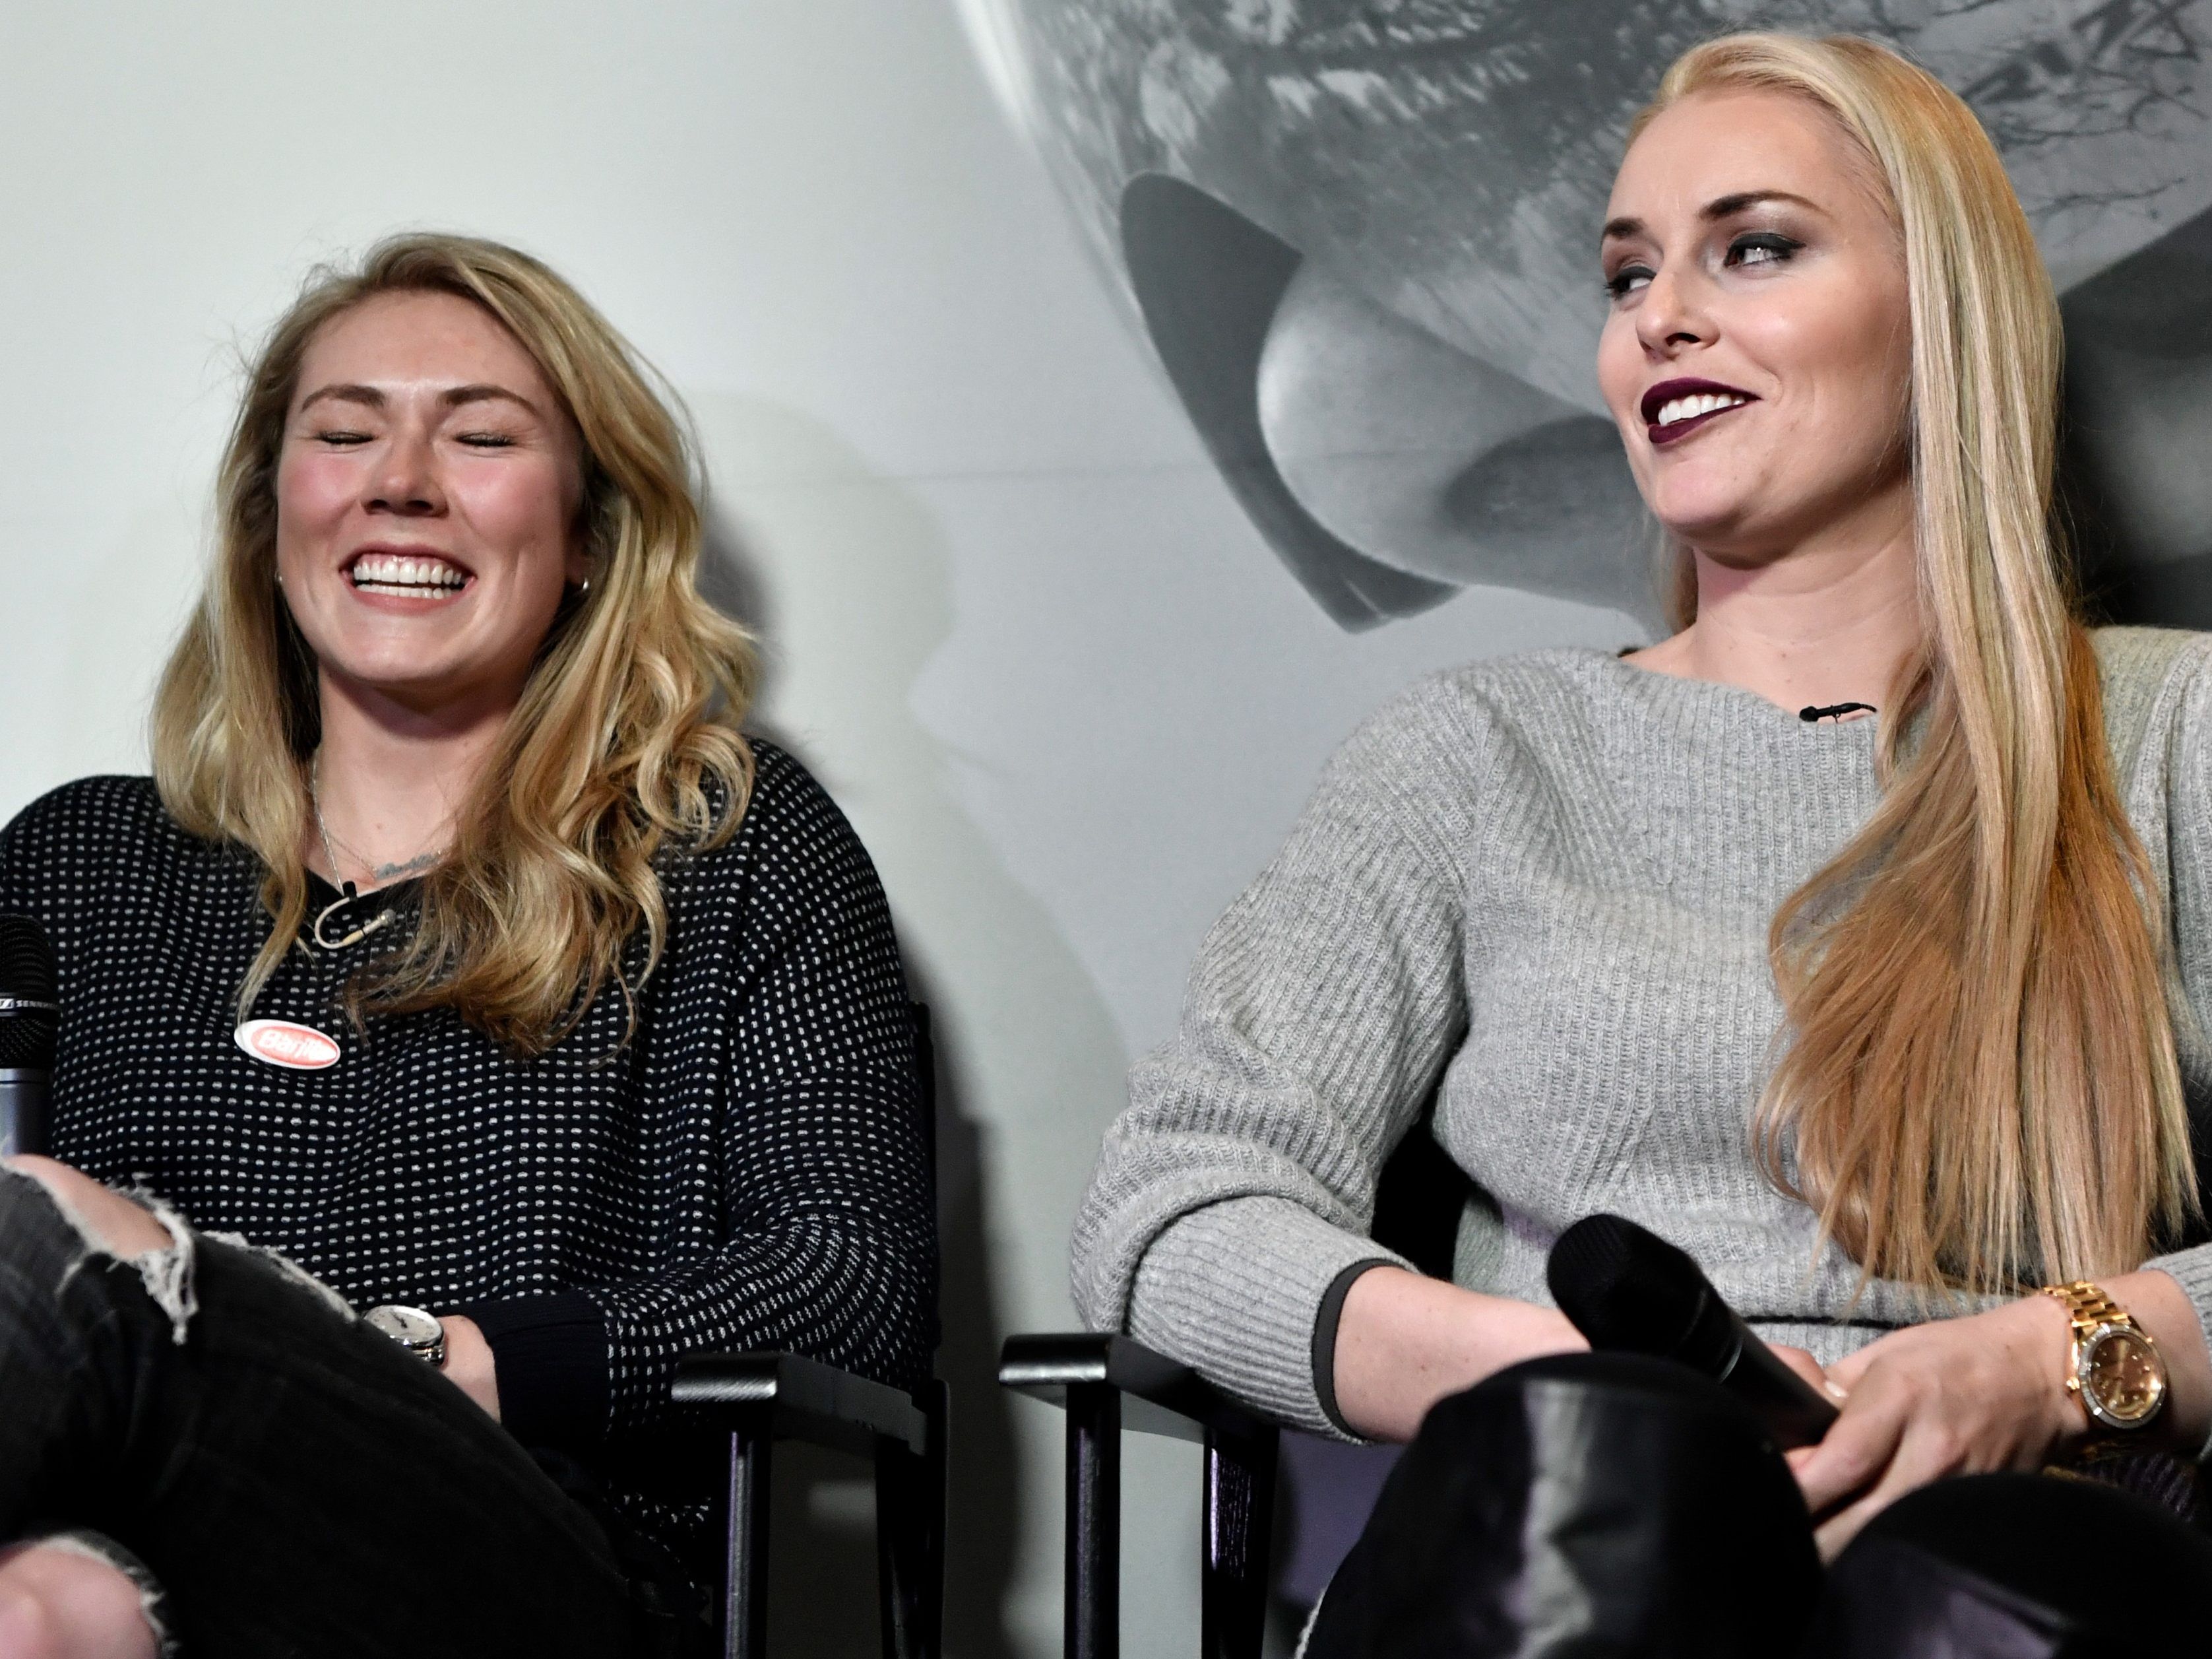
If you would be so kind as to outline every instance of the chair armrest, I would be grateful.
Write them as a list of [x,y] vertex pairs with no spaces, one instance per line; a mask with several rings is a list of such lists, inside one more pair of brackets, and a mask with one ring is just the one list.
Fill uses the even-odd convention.
[[1021,1334],[1006,1339],[998,1375],[1000,1385],[1064,1408],[1071,1388],[1105,1386],[1124,1396],[1123,1425],[1131,1430],[1190,1441],[1202,1441],[1209,1430],[1240,1442],[1272,1434],[1273,1426],[1229,1399],[1188,1366],[1170,1359],[1125,1334],[1083,1333]]
[[672,1391],[673,1403],[701,1412],[717,1427],[734,1429],[765,1420],[775,1436],[866,1455],[882,1441],[895,1442],[919,1456],[929,1451],[929,1419],[911,1395],[896,1388],[865,1379],[819,1361],[783,1351],[756,1351],[728,1355],[694,1356],[678,1363]]
[[1194,1371],[1123,1335],[1109,1333],[1030,1334],[1011,1337],[1003,1346],[999,1376],[1001,1385],[1056,1406],[1066,1412],[1066,1510],[1064,1653],[1076,1658],[1118,1652],[1121,1430],[1129,1429],[1202,1442],[1201,1653],[1231,1659],[1259,1659],[1263,1645],[1267,1561],[1279,1442],[1278,1427],[1233,1402]]

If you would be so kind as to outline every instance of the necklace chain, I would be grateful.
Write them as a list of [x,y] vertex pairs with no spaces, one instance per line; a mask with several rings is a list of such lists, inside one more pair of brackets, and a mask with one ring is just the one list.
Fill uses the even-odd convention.
[[[312,814],[321,845],[341,896],[316,918],[312,932],[317,943],[328,952],[343,948],[379,930],[392,919],[393,913],[389,908],[335,941],[325,937],[325,925],[333,913],[361,897],[356,884],[345,879],[337,854],[337,845],[325,820],[321,803],[319,784],[319,748],[310,759],[310,796]],[[373,881],[384,881],[420,873],[435,864],[447,851],[441,847],[419,854],[406,863],[376,866],[356,852],[355,858]]]
[[337,839],[329,827],[320,802],[319,781],[319,750],[311,759],[310,790],[313,814],[319,838],[335,880],[342,887],[346,886],[337,852],[342,845],[372,881],[381,882],[425,871],[443,857],[447,849],[443,846],[428,850],[404,862],[376,864],[347,843]]

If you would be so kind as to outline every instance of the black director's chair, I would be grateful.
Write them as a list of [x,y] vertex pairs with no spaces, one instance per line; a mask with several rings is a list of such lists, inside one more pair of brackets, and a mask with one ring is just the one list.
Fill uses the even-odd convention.
[[[1228,1399],[1193,1371],[1123,1334],[1018,1334],[1005,1343],[999,1375],[1001,1385],[1062,1408],[1066,1413],[1066,1508],[1064,1603],[1066,1659],[1119,1659],[1121,1436],[1125,1430],[1200,1442],[1202,1446],[1201,1659],[1260,1659],[1266,1620],[1279,1429]],[[1434,1140],[1426,1114],[1394,1150],[1378,1184],[1373,1236],[1426,1273],[1449,1278],[1460,1217],[1474,1186]]]
[[[947,1405],[945,1385],[933,1377],[914,1395],[792,1353],[766,1351],[688,1358],[678,1366],[672,1398],[729,1436],[728,1469],[715,1501],[725,1543],[715,1619],[725,1659],[765,1659],[771,1450],[776,1440],[795,1440],[872,1459],[874,1465],[879,1617],[884,1659],[935,1659],[940,1650],[945,1558]],[[924,1144],[933,1181],[936,1163],[934,1064],[927,1009],[914,1005]]]

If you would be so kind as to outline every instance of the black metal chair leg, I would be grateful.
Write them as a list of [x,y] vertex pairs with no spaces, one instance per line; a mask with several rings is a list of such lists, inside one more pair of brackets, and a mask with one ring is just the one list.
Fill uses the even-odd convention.
[[1105,1385],[1069,1388],[1066,1401],[1067,1433],[1066,1608],[1066,1659],[1117,1659],[1120,1546],[1121,1394]]
[[1064,1410],[1067,1439],[1065,1659],[1117,1659],[1121,1436],[1122,1428],[1203,1443],[1206,1453],[1202,1651],[1207,1659],[1259,1659],[1265,1622],[1267,1561],[1279,1437],[1277,1429],[1226,1397],[1189,1369],[1120,1333],[1029,1333],[1008,1339],[1001,1353],[1000,1383]]
[[725,1603],[722,1612],[722,1649],[725,1659],[764,1659],[767,1652],[767,1571],[769,1534],[769,1462],[773,1438],[769,1423],[764,1420],[732,1433],[727,1490],[725,1498],[726,1530]]
[[921,1558],[920,1633],[921,1644],[915,1650],[925,1659],[939,1659],[942,1648],[945,1566],[950,1430],[949,1388],[942,1380],[933,1380],[924,1387],[930,1424],[927,1455],[925,1461],[927,1519]]
[[1271,1430],[1255,1437],[1232,1436],[1209,1429],[1205,1436],[1201,1652],[1205,1659],[1261,1659],[1265,1629],[1267,1563],[1275,1484],[1279,1436]]
[[875,1455],[880,1631],[884,1659],[937,1659],[941,1636],[945,1497],[945,1385],[937,1381],[928,1393],[931,1424],[927,1453],[918,1455],[896,1442],[878,1441]]

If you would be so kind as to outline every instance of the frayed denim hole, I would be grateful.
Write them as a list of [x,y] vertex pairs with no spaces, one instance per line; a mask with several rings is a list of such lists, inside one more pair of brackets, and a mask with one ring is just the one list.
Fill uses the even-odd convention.
[[173,1241],[167,1247],[125,1257],[108,1248],[63,1199],[33,1180],[61,1218],[73,1229],[86,1252],[68,1268],[57,1286],[58,1295],[94,1262],[125,1262],[137,1271],[149,1297],[169,1320],[173,1343],[179,1347],[186,1343],[190,1322],[198,1308],[194,1286],[196,1254],[194,1237],[188,1224],[173,1207],[140,1188],[129,1195],[144,1205]]
[[349,1323],[358,1319],[358,1314],[342,1295],[275,1248],[253,1243],[239,1234],[211,1231],[204,1235],[211,1240],[238,1248],[274,1266],[289,1281],[315,1294],[331,1311]]

